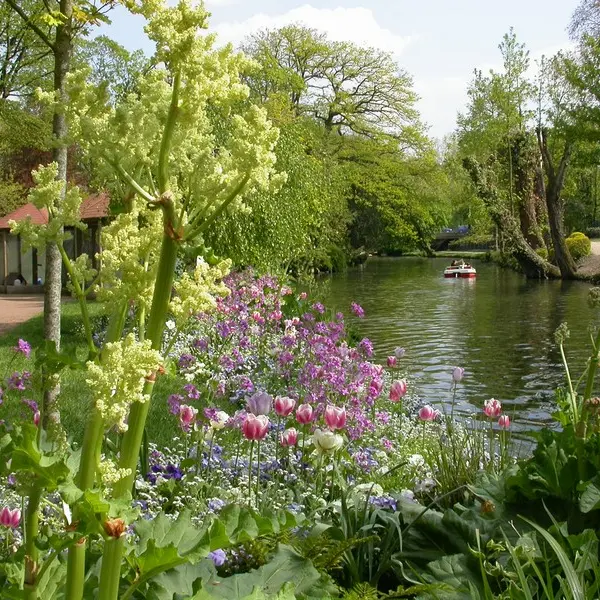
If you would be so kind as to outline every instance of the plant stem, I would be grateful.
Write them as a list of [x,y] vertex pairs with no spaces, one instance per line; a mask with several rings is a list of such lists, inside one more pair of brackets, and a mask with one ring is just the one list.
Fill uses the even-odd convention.
[[[104,428],[104,421],[99,411],[94,406],[88,419],[85,429],[79,468],[75,482],[82,491],[93,487],[98,462],[101,450]],[[85,578],[86,541],[82,540],[69,548],[67,564],[67,575],[65,587],[65,600],[80,600],[83,596],[83,589]],[[107,332],[107,343],[113,342],[120,338],[125,323],[127,311],[127,303],[123,302],[111,316]],[[73,518],[76,522],[79,518],[79,509],[75,507]]]
[[40,483],[36,482],[29,496],[28,501],[25,518],[24,536],[25,558],[24,595],[25,600],[36,600],[38,596],[37,592],[38,550],[35,542],[38,534],[39,518],[39,506],[42,493],[42,487]]
[[259,503],[259,498],[260,478],[260,474],[261,444],[260,439],[257,444],[257,468],[256,491],[256,506],[257,510],[260,508]]
[[253,456],[254,440],[252,440],[250,446],[249,460],[248,471],[248,503],[251,507],[251,496],[252,484],[251,486],[252,478],[252,462]]

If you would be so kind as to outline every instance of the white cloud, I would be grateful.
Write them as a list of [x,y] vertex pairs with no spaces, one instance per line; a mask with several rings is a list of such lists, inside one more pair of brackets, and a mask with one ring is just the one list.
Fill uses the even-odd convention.
[[325,32],[332,41],[349,41],[362,45],[379,48],[399,56],[408,44],[416,40],[417,36],[400,36],[381,26],[376,20],[372,10],[364,7],[347,8],[339,7],[332,9],[318,9],[310,5],[306,4],[279,15],[269,15],[262,13],[257,14],[242,22],[225,22],[217,24],[214,29],[218,34],[220,40],[238,44],[249,34],[265,28],[278,28],[293,23],[301,23],[307,26]]

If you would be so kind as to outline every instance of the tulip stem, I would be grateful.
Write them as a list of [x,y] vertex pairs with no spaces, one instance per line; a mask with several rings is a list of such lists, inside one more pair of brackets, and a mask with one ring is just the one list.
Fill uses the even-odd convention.
[[259,508],[259,496],[260,476],[260,466],[261,452],[260,453],[261,446],[261,442],[262,441],[258,440],[257,447],[257,466],[256,489],[256,505],[257,511]]
[[250,446],[249,460],[248,471],[248,503],[250,507],[251,505],[252,480],[252,464],[254,444],[254,440],[252,440]]
[[278,470],[279,466],[278,462],[279,454],[279,448],[280,430],[281,416],[278,416],[277,423],[275,447],[275,457],[276,467]]

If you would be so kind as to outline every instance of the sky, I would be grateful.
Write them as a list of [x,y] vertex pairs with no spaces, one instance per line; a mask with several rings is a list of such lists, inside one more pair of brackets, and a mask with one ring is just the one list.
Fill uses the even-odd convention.
[[[310,0],[206,0],[205,4],[212,14],[210,30],[216,32],[220,41],[238,44],[249,34],[260,29],[278,27],[291,23],[300,23],[324,31],[333,40],[354,42],[362,45],[381,48],[392,53],[400,66],[413,76],[415,89],[420,97],[418,107],[432,137],[441,138],[454,130],[457,113],[463,110],[467,99],[466,90],[475,68],[487,71],[491,68],[499,69],[502,63],[497,45],[512,25],[519,40],[525,43],[533,59],[554,54],[558,49],[570,47],[566,27],[580,0]],[[119,8],[111,13],[112,24],[101,28],[100,33],[108,35],[130,50],[141,48],[151,55],[153,47],[143,32],[143,19]]]

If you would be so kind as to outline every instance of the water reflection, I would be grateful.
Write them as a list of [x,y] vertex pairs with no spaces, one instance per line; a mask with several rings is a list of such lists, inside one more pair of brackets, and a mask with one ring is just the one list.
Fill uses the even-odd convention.
[[530,429],[550,421],[550,414],[554,409],[554,390],[564,382],[559,353],[554,344],[553,333],[560,323],[567,320],[571,333],[571,344],[566,351],[574,372],[578,374],[585,364],[590,349],[581,342],[589,339],[588,328],[594,314],[587,304],[588,285],[579,282],[531,281],[515,273],[487,263],[477,262],[478,279],[443,279],[442,272],[448,261],[444,259],[403,258],[399,259],[372,259],[364,267],[331,277],[327,293],[329,306],[348,312],[350,301],[357,301],[364,307],[367,315],[359,324],[361,334],[370,337],[375,345],[377,359],[383,362],[396,346],[403,346],[408,351],[403,361],[421,396],[429,402],[447,402],[450,398],[450,374],[454,366],[465,366],[466,376],[457,395],[457,412],[471,413],[481,407],[485,399],[495,397],[511,408],[521,429]]

